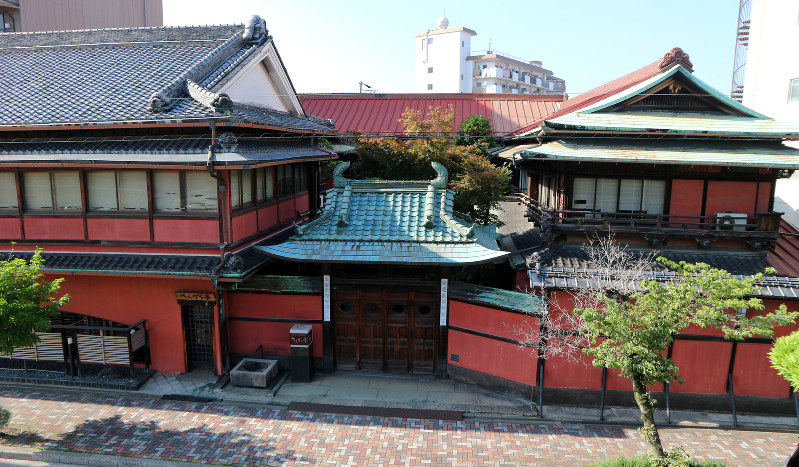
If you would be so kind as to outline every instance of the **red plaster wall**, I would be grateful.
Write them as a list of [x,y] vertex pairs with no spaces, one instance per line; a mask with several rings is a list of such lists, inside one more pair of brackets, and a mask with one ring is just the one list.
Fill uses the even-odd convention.
[[540,325],[537,318],[457,301],[449,299],[449,325],[468,329],[517,340],[523,337],[518,333],[514,329],[524,329],[531,326],[535,329]]
[[[602,369],[593,366],[592,363],[593,358],[585,355],[580,350],[576,350],[568,356],[552,356],[548,358],[545,363],[544,378],[544,387],[578,388],[597,389],[601,389],[601,379]],[[571,358],[576,358],[578,361],[572,361]]]
[[309,211],[309,196],[308,192],[304,192],[295,196],[296,210],[302,213]]
[[693,216],[697,216],[701,215],[703,186],[704,182],[701,180],[684,180],[676,179],[672,181],[670,205],[670,215],[680,214]]
[[261,230],[269,230],[278,224],[277,207],[277,203],[273,203],[269,205],[258,209],[257,216],[258,214],[258,224]]
[[233,240],[236,241],[254,234],[258,231],[257,220],[257,213],[254,209],[245,213],[234,215],[232,221]]
[[279,202],[279,209],[278,207],[279,219],[281,221],[286,221],[294,218],[296,212],[295,201],[293,197],[292,198]]
[[[535,385],[537,359],[530,349],[520,349],[518,345],[468,334],[454,330],[448,330],[448,364],[473,370],[530,385]],[[459,362],[453,362],[450,358],[452,354],[459,355]]]
[[[228,316],[276,318],[315,319],[323,319],[322,295],[298,295],[239,293],[226,294],[226,310]],[[289,330],[294,323],[284,323],[245,321],[228,321],[231,353],[255,353],[259,345],[263,345],[264,353],[275,355],[290,355]],[[314,336],[313,355],[320,358],[323,354],[323,330],[321,324],[312,324]]]
[[768,212],[771,193],[771,187],[772,183],[768,182],[760,182],[758,189],[758,196],[757,203],[756,212]]
[[20,223],[18,218],[14,217],[15,218],[0,218],[0,239],[7,239],[12,240],[21,238]]
[[217,219],[170,219],[160,218],[153,220],[154,240],[158,242],[179,242],[202,243],[219,243],[219,223]]
[[732,342],[710,342],[677,340],[673,345],[672,358],[679,369],[677,374],[684,379],[684,384],[674,383],[670,384],[670,392],[677,392],[719,394],[726,394],[727,377],[732,346]]
[[150,241],[149,224],[148,218],[131,218],[127,219],[119,218],[88,218],[87,223],[89,238],[91,240],[143,241]]
[[[146,317],[150,339],[152,363],[151,367],[163,372],[182,372],[186,370],[181,309],[175,297],[175,291],[213,292],[210,282],[206,280],[198,280],[165,278],[150,278],[111,276],[76,275],[67,276],[61,287],[61,292],[68,293],[71,297],[69,302],[63,307],[64,311],[86,314],[128,324],[132,324]],[[218,339],[219,334],[217,328],[215,334],[216,340],[217,369],[221,367]],[[60,276],[48,276],[48,280]]]
[[515,290],[525,292],[530,290],[530,281],[526,270],[517,270],[514,275],[515,279]]
[[757,190],[757,182],[731,181],[724,181],[710,180],[708,184],[707,197],[705,215],[712,216],[719,212],[723,212],[728,210],[732,212],[745,213],[749,216],[753,216],[755,209],[755,202]]
[[83,218],[71,217],[38,217],[24,216],[24,220],[25,238],[30,239],[78,240],[84,239],[83,222]]

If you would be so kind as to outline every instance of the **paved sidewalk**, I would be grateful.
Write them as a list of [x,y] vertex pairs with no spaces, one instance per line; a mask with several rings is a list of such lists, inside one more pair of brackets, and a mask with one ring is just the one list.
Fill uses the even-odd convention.
[[[645,451],[645,445],[634,427],[527,421],[448,421],[317,414],[291,411],[281,408],[236,406],[214,403],[179,402],[128,396],[110,396],[97,393],[14,389],[0,391],[0,404],[14,414],[5,436],[6,449],[33,448],[50,452],[66,450],[146,459],[145,464],[155,460],[220,463],[239,465],[364,465],[368,464],[401,465],[416,464],[447,465],[578,465],[618,455],[631,456]],[[730,465],[781,465],[793,449],[797,438],[796,433],[668,427],[661,430],[666,446],[682,445],[700,459],[722,460]]]

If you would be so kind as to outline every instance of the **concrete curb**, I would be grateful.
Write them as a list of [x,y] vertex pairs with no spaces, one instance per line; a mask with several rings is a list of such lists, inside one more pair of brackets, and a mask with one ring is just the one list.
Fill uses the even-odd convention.
[[166,461],[145,458],[127,457],[101,454],[46,450],[14,446],[0,446],[0,459],[11,459],[75,465],[108,466],[136,466],[159,467],[185,467],[188,462]]

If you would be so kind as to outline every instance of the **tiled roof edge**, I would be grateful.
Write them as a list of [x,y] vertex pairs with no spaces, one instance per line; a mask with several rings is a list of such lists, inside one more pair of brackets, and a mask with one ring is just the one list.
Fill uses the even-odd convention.
[[189,94],[193,99],[205,107],[210,109],[217,113],[224,113],[232,111],[232,102],[229,96],[224,93],[215,93],[201,86],[189,78],[186,83]]

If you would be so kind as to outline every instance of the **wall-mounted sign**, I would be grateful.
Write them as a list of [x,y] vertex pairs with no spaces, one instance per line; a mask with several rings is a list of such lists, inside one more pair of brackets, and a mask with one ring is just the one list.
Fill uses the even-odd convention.
[[323,275],[323,321],[327,322],[331,321],[330,316],[330,296],[331,292],[330,279],[330,275]]
[[194,301],[215,302],[216,300],[214,293],[200,292],[177,292],[175,293],[177,300],[181,301]]
[[448,294],[448,279],[441,279],[441,291],[440,314],[440,326],[447,326],[447,316]]

